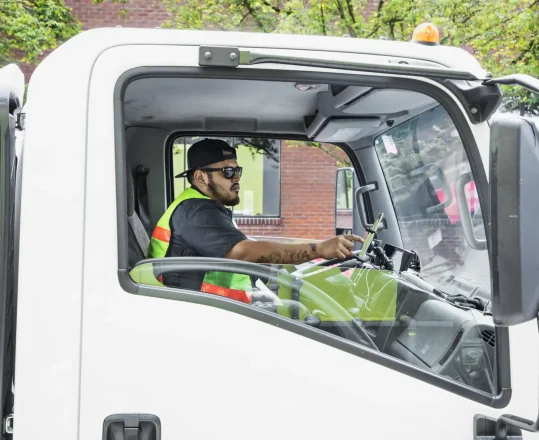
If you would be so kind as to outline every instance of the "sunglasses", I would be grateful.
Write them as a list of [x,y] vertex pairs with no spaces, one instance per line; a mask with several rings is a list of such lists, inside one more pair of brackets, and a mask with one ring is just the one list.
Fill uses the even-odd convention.
[[242,174],[242,167],[237,166],[239,167],[234,167],[212,168],[200,168],[201,171],[205,171],[209,172],[216,171],[222,171],[226,179],[232,179],[236,173],[240,178]]

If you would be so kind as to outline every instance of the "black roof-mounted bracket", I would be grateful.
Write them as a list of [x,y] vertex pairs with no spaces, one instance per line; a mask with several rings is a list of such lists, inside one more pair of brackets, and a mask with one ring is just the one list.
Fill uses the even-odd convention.
[[314,59],[290,56],[280,56],[269,53],[245,51],[238,48],[219,46],[199,46],[199,65],[207,67],[237,67],[241,65],[270,64],[280,64],[332,69],[401,75],[417,76],[444,79],[454,79],[474,81],[483,80],[472,73],[451,68],[423,66],[403,64],[387,64],[367,62],[357,62]]
[[498,78],[488,79],[482,84],[489,85],[519,85],[527,89],[536,93],[539,93],[539,80],[529,75],[525,74],[514,74]]
[[199,49],[199,65],[207,67],[237,67],[240,63],[240,51],[238,48],[228,47],[219,47],[201,46]]

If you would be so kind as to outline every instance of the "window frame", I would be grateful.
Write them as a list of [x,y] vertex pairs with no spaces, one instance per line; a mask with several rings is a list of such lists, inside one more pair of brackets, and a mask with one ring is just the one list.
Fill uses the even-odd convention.
[[0,86],[0,216],[2,220],[0,226],[0,369],[1,376],[0,383],[0,414],[3,420],[13,412],[14,396],[12,388],[15,372],[16,331],[18,291],[18,232],[20,212],[20,179],[21,173],[16,145],[17,141],[16,130],[22,132],[23,128],[18,126],[16,119],[21,110],[21,106],[8,87]]
[[[477,164],[482,163],[477,144],[463,112],[451,96],[452,81],[437,80],[438,86],[422,80],[408,77],[364,75],[349,73],[296,71],[292,70],[279,71],[263,69],[234,69],[190,67],[155,67],[134,68],[121,75],[117,81],[114,93],[114,113],[116,168],[118,247],[118,282],[126,292],[133,294],[195,303],[215,307],[268,323],[373,362],[481,404],[495,408],[505,408],[509,403],[512,395],[510,368],[509,337],[508,328],[495,326],[496,344],[495,372],[498,395],[488,394],[386,355],[379,353],[319,330],[223,297],[173,288],[138,285],[129,277],[128,258],[127,188],[125,170],[126,149],[123,107],[124,93],[129,83],[141,78],[170,76],[180,78],[194,77],[205,78],[228,78],[233,79],[302,82],[312,81],[346,85],[357,85],[377,87],[388,87],[422,92],[438,101],[451,117],[461,138],[476,181],[482,211],[487,215],[488,187],[485,169]],[[347,144],[337,144],[348,153],[361,184],[363,174],[357,157]],[[485,222],[488,236],[490,232],[488,217]],[[489,263],[491,259],[491,246],[488,242]],[[143,259],[138,265],[152,261]],[[293,140],[296,136],[282,136]]]
[[[210,136],[214,138],[224,137],[233,138],[239,137],[262,138],[281,141],[290,140],[299,140],[297,139],[287,139],[269,135],[257,134],[256,136],[239,132],[234,132],[225,134],[217,132],[206,133],[202,132],[175,131],[166,139],[164,152],[165,168],[166,190],[165,194],[167,206],[171,204],[176,196],[174,193],[174,176],[173,149],[174,142],[181,137],[198,136]],[[279,192],[278,209],[279,213],[276,215],[254,215],[250,216],[241,214],[234,213],[234,219],[281,219],[282,215],[282,185],[281,181],[282,175],[282,155],[281,146],[279,146],[279,174],[278,178]]]

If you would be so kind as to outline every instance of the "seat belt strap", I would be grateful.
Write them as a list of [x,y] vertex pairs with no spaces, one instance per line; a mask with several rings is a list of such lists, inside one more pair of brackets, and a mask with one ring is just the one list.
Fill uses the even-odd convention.
[[150,171],[149,168],[145,167],[142,165],[138,165],[134,171],[135,189],[135,211],[137,212],[141,222],[148,235],[152,233],[149,216],[149,208],[147,184],[147,177]]
[[148,236],[145,232],[142,224],[136,213],[133,215],[128,217],[128,222],[131,229],[136,239],[142,253],[144,257],[142,258],[147,258],[150,241]]

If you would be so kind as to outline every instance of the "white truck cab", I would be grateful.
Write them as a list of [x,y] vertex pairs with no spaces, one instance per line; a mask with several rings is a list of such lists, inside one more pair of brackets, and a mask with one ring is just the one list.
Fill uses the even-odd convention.
[[[539,149],[537,128],[521,117],[490,120],[502,100],[499,84],[519,84],[538,92],[538,81],[525,75],[493,79],[466,50],[440,45],[327,37],[115,28],[85,31],[51,53],[35,70],[23,105],[24,79],[16,65],[0,69],[0,346],[2,438],[71,440],[270,439],[412,438],[417,439],[539,438],[539,339],[537,317],[539,309],[539,235],[536,231]],[[255,150],[266,141],[280,142],[282,167],[291,161],[305,165],[305,173],[293,175],[299,188],[313,186],[313,197],[334,201],[336,219],[343,198],[353,217],[349,226],[336,226],[336,231],[350,230],[368,239],[347,261],[315,261],[299,266],[263,264],[207,257],[150,258],[147,244],[160,217],[178,194],[174,145],[187,145],[199,136],[249,140]],[[245,274],[254,280],[248,303],[214,294],[167,285],[164,274],[212,270]],[[337,194],[316,188],[308,176],[311,159],[289,141],[335,149],[350,164],[322,178],[337,187]],[[282,222],[305,222],[305,230],[316,228],[317,218],[282,218]]]

